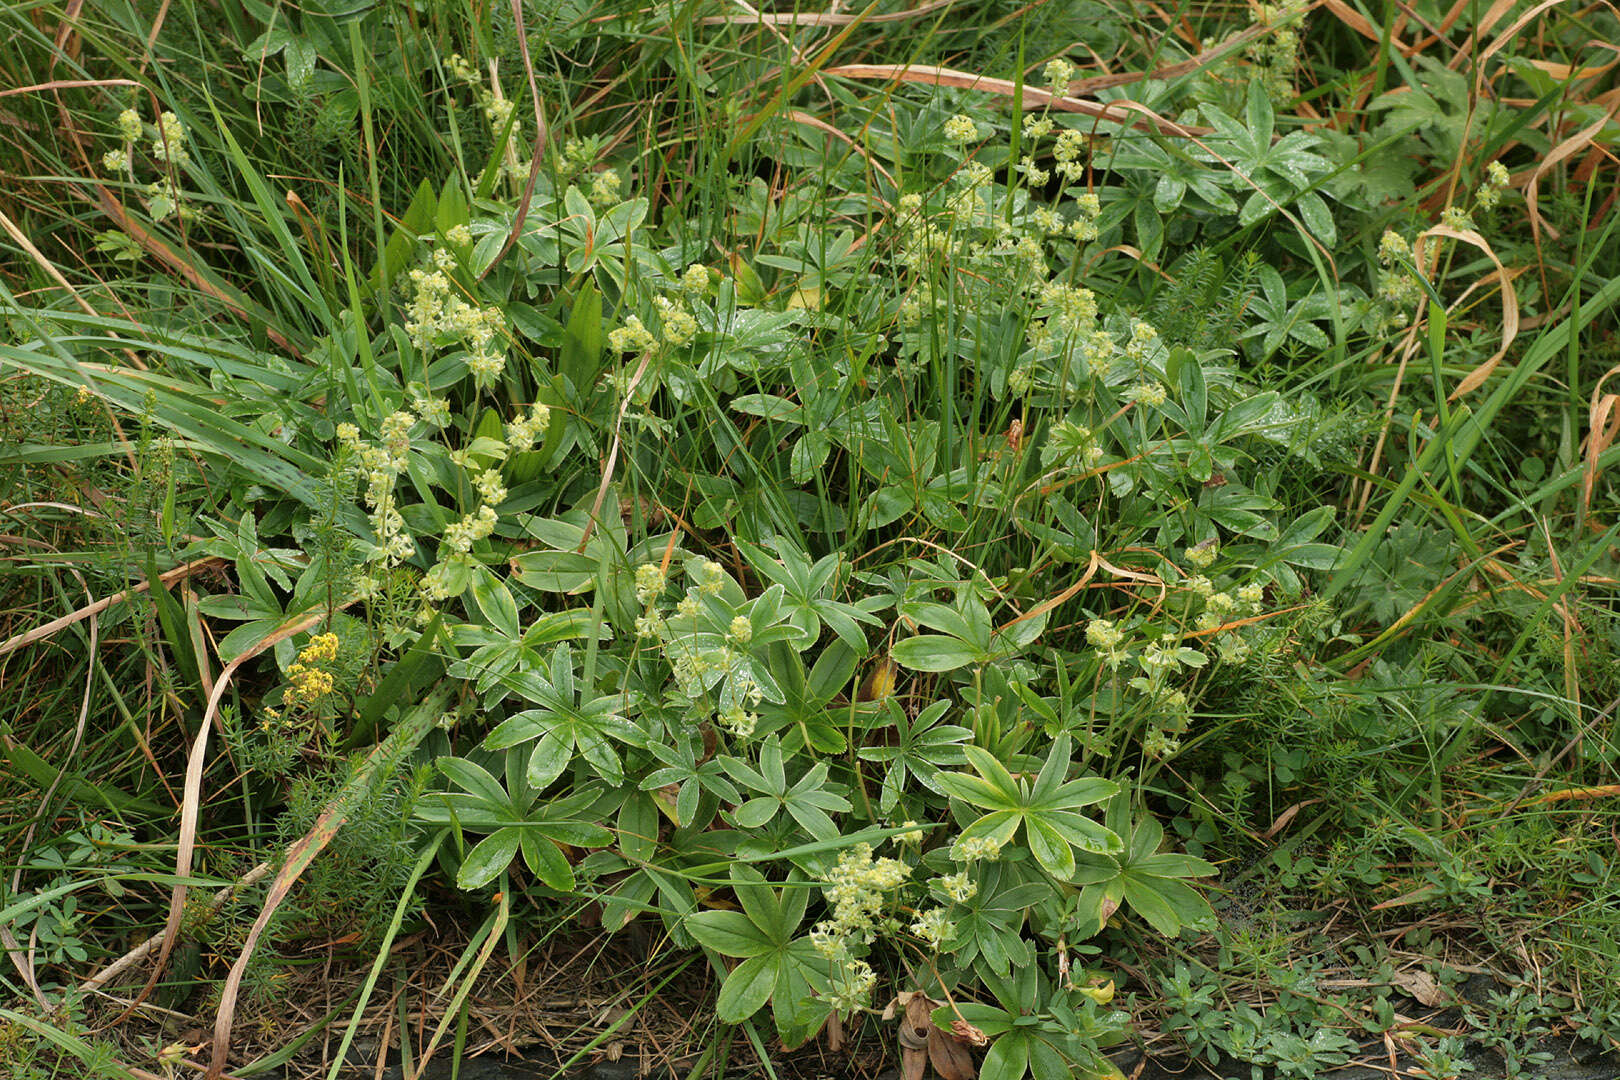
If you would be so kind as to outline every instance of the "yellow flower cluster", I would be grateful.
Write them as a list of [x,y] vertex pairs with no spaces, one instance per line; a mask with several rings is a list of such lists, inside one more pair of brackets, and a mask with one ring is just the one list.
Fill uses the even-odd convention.
[[335,683],[332,675],[321,666],[334,660],[338,654],[339,642],[336,634],[324,633],[314,637],[298,655],[297,661],[288,670],[289,686],[285,694],[285,700],[289,706],[298,705],[311,706],[334,689]]

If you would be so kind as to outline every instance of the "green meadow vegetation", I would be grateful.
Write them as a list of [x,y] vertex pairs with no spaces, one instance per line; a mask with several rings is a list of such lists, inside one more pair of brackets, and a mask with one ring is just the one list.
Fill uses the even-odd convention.
[[1620,18],[1611,4],[1341,0],[1310,4],[908,1],[762,9],[741,0],[109,0],[81,5],[17,0],[0,15],[0,1073],[11,1078],[338,1075],[350,1045],[398,1045],[408,1068],[488,1047],[499,1002],[586,983],[617,1018],[576,1021],[550,1041],[560,1069],[593,1060],[640,1023],[681,1078],[791,1074],[795,1050],[959,1080],[1118,1076],[1129,1051],[1259,1076],[1310,1078],[1371,1050],[1432,1080],[1469,1073],[1478,1046],[1506,1077],[1537,1067],[1548,1039],[1620,1048],[1620,547],[1620,244],[1616,244]]

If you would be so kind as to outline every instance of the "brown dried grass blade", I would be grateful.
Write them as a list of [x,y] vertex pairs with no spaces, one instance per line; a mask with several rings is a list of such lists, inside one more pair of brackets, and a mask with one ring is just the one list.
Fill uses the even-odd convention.
[[[1495,266],[1495,272],[1483,278],[1476,285],[1495,280],[1500,284],[1502,296],[1502,331],[1500,348],[1489,358],[1465,376],[1446,398],[1451,402],[1481,386],[1495,370],[1517,336],[1519,325],[1519,306],[1512,280],[1515,275],[1508,272],[1483,236],[1472,230],[1459,230],[1440,225],[1421,232],[1414,243],[1413,254],[1415,265],[1425,266],[1424,249],[1426,242],[1432,237],[1448,238],[1478,248]],[[1456,311],[1461,299],[1449,306],[1449,311]]]
[[211,1061],[205,1078],[219,1080],[228,1057],[236,1000],[245,970],[268,923],[303,873],[346,822],[355,805],[369,794],[385,765],[399,760],[431,732],[449,694],[441,690],[412,710],[368,756],[364,764],[323,809],[308,833],[290,845],[280,868],[272,882],[263,905],[224,984],[216,1016]]
[[[64,628],[91,617],[148,589],[152,582],[147,581],[93,603],[34,629],[14,636],[0,644],[0,657],[54,634]],[[178,581],[208,569],[225,564],[225,560],[216,556],[209,556],[174,568],[159,575],[158,583],[166,588]]]
[[[1186,137],[1210,134],[1211,128],[1178,125],[1138,103],[1122,100],[1105,104],[1073,97],[1055,94],[1026,84],[1023,88],[1023,105],[1026,110],[1048,105],[1054,109],[1090,116],[1096,119],[1155,131],[1162,134]],[[1018,95],[1018,85],[1012,81],[931,65],[873,64],[849,64],[825,69],[823,74],[861,80],[909,82],[918,84],[948,86],[994,94],[1011,99]],[[1135,120],[1127,114],[1140,114]]]
[[[284,640],[316,625],[328,616],[325,610],[302,616],[285,625],[226,665],[220,674],[189,752],[182,794],[181,821],[177,840],[176,875],[182,881],[190,875],[202,798],[202,778],[207,759],[208,737],[225,692],[241,665]],[[175,942],[188,888],[182,883],[174,886],[157,959],[145,985],[110,1026],[122,1022],[149,996],[161,975]]]
[[139,84],[131,80],[123,79],[101,79],[97,80],[56,80],[19,87],[0,89],[0,97],[4,97],[35,92],[92,87],[138,86]]
[[951,6],[960,0],[933,0],[905,11],[873,15],[862,20],[858,14],[843,14],[835,12],[760,12],[749,15],[729,15],[707,16],[697,21],[703,25],[738,25],[749,26],[762,24],[772,26],[847,26],[858,20],[869,23],[884,23],[910,20]]
[[1600,470],[1601,457],[1615,442],[1620,433],[1620,394],[1604,391],[1604,383],[1613,376],[1620,375],[1620,364],[1603,373],[1594,387],[1591,399],[1584,468],[1581,483],[1579,519],[1582,529],[1588,526],[1592,497]]
[[521,58],[531,95],[535,126],[530,166],[524,189],[514,215],[512,228],[505,242],[479,276],[480,280],[499,264],[521,236],[526,219],[530,210],[548,136],[538,85],[528,45],[521,0],[510,0]]

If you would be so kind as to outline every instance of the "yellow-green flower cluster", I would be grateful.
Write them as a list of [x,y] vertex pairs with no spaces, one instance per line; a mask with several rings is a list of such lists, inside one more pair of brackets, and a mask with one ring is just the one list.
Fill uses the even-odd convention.
[[504,431],[506,443],[511,452],[518,453],[529,451],[546,431],[550,422],[550,408],[542,403],[535,403],[527,416],[521,416],[506,423]]
[[1124,396],[1126,401],[1151,407],[1157,407],[1164,404],[1167,394],[1165,387],[1159,382],[1150,380],[1137,383],[1126,390]]
[[187,137],[186,129],[177,115],[172,112],[166,111],[160,114],[157,124],[158,131],[152,142],[152,152],[155,159],[177,165],[185,164],[189,159],[185,146]]
[[1471,216],[1465,208],[1458,206],[1448,206],[1442,212],[1441,224],[1447,228],[1459,231],[1473,231],[1475,226]]
[[708,558],[700,559],[694,572],[694,576],[697,582],[696,591],[700,596],[718,596],[723,590],[726,580],[724,568],[717,562]]
[[1219,545],[1213,541],[1187,547],[1182,554],[1188,564],[1200,570],[1207,569],[1213,564],[1219,554]]
[[683,290],[692,295],[701,295],[706,294],[710,286],[710,277],[708,269],[700,264],[694,263],[689,266],[680,279]]
[[914,934],[928,944],[931,949],[937,951],[943,943],[954,937],[954,927],[948,922],[946,909],[938,906],[919,913],[909,927]]
[[447,249],[437,248],[429,258],[430,266],[413,268],[407,277],[415,290],[406,311],[405,329],[412,343],[425,350],[448,344],[461,344],[469,351],[465,362],[480,389],[489,385],[505,370],[504,350],[496,347],[496,338],[505,331],[505,317],[497,306],[480,307],[470,303],[457,293],[451,274],[457,264],[455,258]]
[[943,132],[946,138],[952,142],[962,144],[972,141],[977,135],[977,126],[971,117],[961,114],[956,114],[946,121],[943,128]]
[[1509,182],[1509,172],[1500,161],[1491,161],[1487,167],[1485,176],[1476,192],[1476,204],[1479,209],[1487,212],[1494,209],[1499,204],[1501,197]]
[[1104,662],[1112,669],[1116,669],[1129,657],[1129,653],[1121,647],[1125,638],[1124,632],[1118,628],[1112,620],[1100,618],[1094,618],[1089,621],[1085,631],[1087,642],[1102,653]]
[[1390,313],[1387,322],[1391,325],[1403,325],[1409,320],[1411,310],[1423,296],[1422,284],[1407,266],[1412,260],[1412,250],[1407,241],[1392,229],[1382,235],[1378,250],[1378,261],[1384,269],[1379,276],[1378,298]]
[[507,499],[508,491],[499,467],[479,464],[475,452],[496,460],[531,449],[550,421],[548,406],[537,402],[526,416],[521,415],[504,424],[504,442],[488,439],[476,440],[474,450],[451,453],[451,460],[468,471],[468,478],[478,497],[478,507],[446,528],[441,538],[438,560],[419,583],[422,594],[429,601],[438,602],[460,594],[478,563],[472,554],[475,546],[493,534],[499,522],[497,507]]
[[[513,105],[509,99],[505,98],[498,83],[494,83],[494,91],[486,87],[474,66],[459,53],[451,53],[446,63],[453,77],[470,87],[484,115],[498,135],[511,116]],[[521,126],[521,120],[513,124],[513,134],[514,140]]]
[[1059,57],[1048,62],[1043,69],[1043,78],[1051,92],[1060,95],[1066,94],[1074,73],[1073,65],[1063,58]]
[[[104,153],[101,159],[102,166],[108,172],[133,178],[135,144],[142,138],[146,128],[137,111],[131,108],[120,112],[117,122],[123,145]],[[146,185],[142,194],[148,213],[154,221],[163,221],[177,214],[181,220],[192,220],[197,214],[183,203],[180,190],[173,176],[167,172],[157,180]],[[150,148],[153,156],[160,162],[176,165],[185,164],[189,159],[186,150],[187,134],[183,123],[174,113],[165,111],[159,116]]]
[[831,917],[816,924],[809,936],[814,948],[830,962],[830,991],[826,998],[836,1011],[847,1012],[865,1005],[877,980],[871,966],[857,955],[876,938],[879,929],[898,929],[892,918],[879,921],[890,894],[899,889],[910,877],[910,868],[900,860],[883,857],[875,858],[870,844],[861,843],[843,852],[824,880],[824,895],[831,908]]
[[638,316],[629,314],[624,325],[609,332],[608,338],[610,347],[619,352],[649,352],[657,346],[657,338],[647,329]]
[[938,877],[933,882],[951,901],[958,903],[966,903],[977,894],[978,887],[965,869],[951,874]]
[[718,721],[735,739],[746,740],[752,736],[757,727],[758,715],[746,709],[740,704],[734,704],[718,713]]
[[672,348],[681,348],[689,344],[697,334],[699,327],[696,319],[683,303],[661,295],[654,298],[654,303],[659,312],[664,342]]
[[409,431],[416,418],[409,412],[397,411],[384,419],[381,425],[381,441],[377,445],[362,442],[357,426],[351,423],[338,424],[337,437],[358,467],[366,485],[364,499],[371,512],[371,521],[375,537],[375,546],[370,558],[383,561],[387,565],[398,565],[415,553],[415,543],[405,531],[405,524],[398,508],[395,492],[398,476],[405,471],[410,444]]
[[976,837],[959,837],[950,848],[950,856],[955,862],[971,863],[983,860],[993,861],[999,858],[999,853],[1003,844],[994,837],[980,836]]
[[650,562],[638,565],[635,575],[635,594],[638,602],[644,605],[652,603],[665,589],[667,582],[667,576],[661,566]]
[[1277,4],[1259,4],[1255,7],[1254,23],[1270,30],[1248,47],[1247,57],[1268,92],[1274,96],[1287,96],[1293,93],[1293,78],[1297,69],[1300,40],[1300,23],[1307,6],[1302,0],[1285,0]]
[[592,181],[589,198],[592,205],[600,209],[610,207],[621,201],[622,178],[617,171],[610,168],[597,173]]

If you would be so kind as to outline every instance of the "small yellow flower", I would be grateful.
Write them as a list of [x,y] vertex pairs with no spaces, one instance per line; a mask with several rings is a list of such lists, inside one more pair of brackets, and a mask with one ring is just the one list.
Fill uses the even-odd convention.
[[962,114],[957,114],[948,119],[945,123],[943,129],[946,138],[955,143],[966,143],[974,139],[977,134],[977,126],[971,118]]

